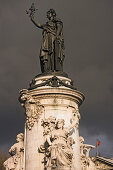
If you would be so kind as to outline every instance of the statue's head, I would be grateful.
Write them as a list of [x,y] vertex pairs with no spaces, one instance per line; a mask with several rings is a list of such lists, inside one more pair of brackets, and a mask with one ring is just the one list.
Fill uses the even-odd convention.
[[51,115],[48,119],[48,120],[50,123],[54,123],[55,125],[56,121],[56,117],[52,116]]
[[56,16],[56,13],[54,9],[50,9],[47,13],[47,18],[49,19],[53,18],[53,20]]
[[41,126],[45,127],[48,126],[49,122],[48,123],[48,119],[45,119],[41,121]]
[[24,135],[25,134],[21,133],[19,134],[18,134],[16,139],[18,143],[19,142],[24,140]]
[[75,144],[75,142],[73,138],[72,137],[68,137],[67,143],[71,146],[74,144]]
[[56,126],[56,118],[54,116],[50,116],[48,119],[49,123],[49,127],[51,130],[55,128]]
[[57,122],[57,128],[59,129],[64,127],[64,119],[58,119]]
[[83,143],[84,141],[84,139],[81,135],[79,138],[80,143]]

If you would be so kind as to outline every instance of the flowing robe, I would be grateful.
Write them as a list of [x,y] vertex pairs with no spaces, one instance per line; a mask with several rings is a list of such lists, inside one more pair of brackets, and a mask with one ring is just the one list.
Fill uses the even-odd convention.
[[57,71],[62,71],[63,69],[64,51],[64,39],[62,30],[63,28],[63,24],[60,20],[56,19],[54,20],[49,20],[46,24],[42,26],[43,30],[43,39],[40,52],[40,56],[41,68],[42,72]]
[[59,129],[57,130],[52,131],[51,136],[52,141],[52,145],[50,146],[51,160],[51,165],[52,163],[54,167],[54,162],[56,162],[56,163],[60,170],[60,167],[69,167],[69,170],[72,166],[73,154],[73,152],[71,148],[68,144],[68,140],[69,134],[67,130],[68,129],[62,129],[64,130]]

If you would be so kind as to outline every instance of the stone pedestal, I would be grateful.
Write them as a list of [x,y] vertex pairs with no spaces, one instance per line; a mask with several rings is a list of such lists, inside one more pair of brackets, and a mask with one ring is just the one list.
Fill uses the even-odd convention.
[[[74,139],[75,143],[75,144],[72,145],[73,150],[73,154],[72,167],[70,167],[70,169],[77,170],[81,170],[80,146],[79,143],[79,122],[80,116],[79,111],[79,107],[82,103],[84,99],[84,95],[80,92],[74,89],[72,85],[71,84],[71,79],[64,77],[60,76],[56,76],[50,75],[52,76],[47,76],[39,77],[35,78],[31,84],[30,88],[27,90],[21,90],[20,95],[20,101],[22,105],[25,109],[26,118],[26,122],[25,145],[25,170],[44,170],[44,168],[48,169],[52,169],[48,164],[48,160],[45,160],[45,152],[43,146],[48,137],[50,132],[52,133],[52,130],[49,129],[49,132],[47,132],[47,124],[43,125],[42,121],[43,123],[46,119],[46,121],[51,117],[57,118],[56,119],[56,121],[60,119],[60,120],[63,119],[65,124],[64,125],[64,129],[68,129],[73,123],[75,121],[76,121],[75,126],[71,128],[70,129],[70,136]],[[65,167],[56,167],[56,169],[62,169]],[[69,169],[68,166],[67,169]]]

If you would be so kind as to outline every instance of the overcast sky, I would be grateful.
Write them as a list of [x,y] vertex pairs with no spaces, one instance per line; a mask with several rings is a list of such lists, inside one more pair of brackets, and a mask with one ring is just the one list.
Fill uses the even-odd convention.
[[64,64],[64,70],[68,73],[69,77],[73,79],[75,87],[80,91],[83,92],[86,98],[80,109],[81,116],[80,127],[80,135],[86,138],[84,142],[95,145],[96,143],[96,139],[99,138],[101,142],[99,150],[101,154],[107,157],[113,157],[113,0],[37,0],[33,1],[29,0],[0,0],[0,77],[0,151],[7,151],[10,146],[14,143],[17,134],[24,131],[24,124],[25,120],[24,111],[18,102],[19,90],[24,88],[28,88],[29,83],[33,77],[40,73],[39,54],[41,44],[42,36],[41,30],[37,29],[31,22],[28,16],[26,15],[25,10],[29,8],[32,2],[35,2],[36,8],[38,8],[36,15],[36,19],[42,23],[46,23],[46,11],[50,8],[55,8],[57,15],[64,23],[65,48],[65,54],[66,56]]

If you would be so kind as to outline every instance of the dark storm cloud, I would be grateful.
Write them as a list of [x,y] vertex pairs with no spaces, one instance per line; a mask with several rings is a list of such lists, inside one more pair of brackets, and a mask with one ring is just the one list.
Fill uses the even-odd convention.
[[[112,104],[113,98],[113,70],[112,68],[113,62],[113,1],[111,0],[74,0],[70,1],[66,0],[40,0],[38,1],[34,0],[35,3],[38,9],[36,18],[42,23],[46,23],[46,11],[50,8],[54,8],[58,15],[58,17],[62,19],[64,23],[65,47],[66,47],[65,52],[66,55],[64,69],[74,81],[74,83],[78,90],[82,91],[85,95],[86,99],[80,109],[81,115],[80,130],[80,134],[84,136],[87,142],[91,144],[95,144],[97,138],[100,138],[102,144],[100,149],[103,154],[108,153],[113,156],[113,137],[112,133],[113,125],[113,108]],[[0,117],[0,133],[2,137],[0,140],[0,148],[6,150],[14,141],[17,133],[24,130],[24,112],[18,101],[19,90],[23,88],[27,88],[29,83],[34,76],[40,73],[39,59],[38,60],[42,36],[41,35],[41,30],[36,29],[24,11],[30,6],[32,2],[31,0],[25,1],[21,0],[17,1],[13,0],[7,1],[0,0],[0,54],[1,58],[0,65]]]

